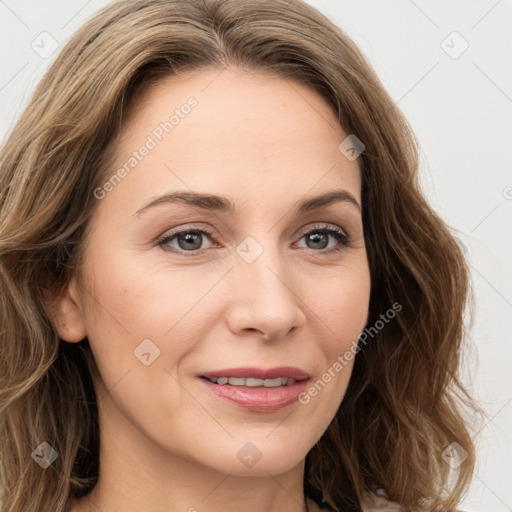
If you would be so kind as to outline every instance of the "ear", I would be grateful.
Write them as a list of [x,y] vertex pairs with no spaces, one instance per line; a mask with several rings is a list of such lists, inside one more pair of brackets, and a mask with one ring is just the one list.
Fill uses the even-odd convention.
[[60,288],[55,288],[51,291],[47,289],[43,290],[46,311],[60,338],[69,342],[78,342],[85,338],[87,334],[86,331],[77,291],[77,282],[73,276],[68,285]]

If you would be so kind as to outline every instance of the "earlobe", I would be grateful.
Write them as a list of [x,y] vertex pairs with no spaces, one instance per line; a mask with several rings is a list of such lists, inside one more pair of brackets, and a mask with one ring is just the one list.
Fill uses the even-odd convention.
[[79,342],[87,336],[77,292],[77,284],[74,276],[68,285],[59,289],[57,292],[43,291],[46,309],[49,318],[58,334],[61,339],[70,342]]

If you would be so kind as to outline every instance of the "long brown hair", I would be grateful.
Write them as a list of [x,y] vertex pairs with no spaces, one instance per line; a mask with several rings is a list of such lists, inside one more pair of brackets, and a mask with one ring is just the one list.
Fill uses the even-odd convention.
[[[304,481],[306,494],[334,510],[365,503],[379,487],[408,510],[445,511],[457,506],[471,481],[475,458],[468,415],[482,412],[463,385],[459,371],[463,346],[467,341],[463,320],[470,290],[467,264],[449,228],[428,205],[418,185],[418,144],[408,124],[355,44],[324,15],[300,0],[120,0],[102,9],[76,32],[47,71],[0,152],[0,459],[3,512],[65,511],[71,499],[88,493],[96,483],[99,467],[99,436],[96,398],[91,379],[95,366],[87,339],[76,345],[60,340],[45,310],[44,291],[66,285],[82,260],[87,223],[98,201],[92,192],[104,182],[113,141],[138,95],[158,79],[187,70],[232,66],[269,72],[314,89],[330,104],[346,134],[355,134],[366,146],[360,157],[364,230],[372,280],[368,326],[373,325],[392,303],[402,306],[394,321],[373,335],[357,355],[348,389],[334,420],[306,458]],[[45,440],[59,456],[45,471],[33,461],[32,452]],[[450,467],[444,454],[455,447],[464,459],[449,484]]]

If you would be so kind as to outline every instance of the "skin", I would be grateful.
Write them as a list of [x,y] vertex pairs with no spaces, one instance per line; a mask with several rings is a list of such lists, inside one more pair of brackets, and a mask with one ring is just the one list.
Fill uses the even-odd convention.
[[[95,378],[101,434],[100,478],[91,495],[73,502],[71,512],[208,511],[304,511],[303,480],[305,456],[327,428],[343,399],[353,366],[353,359],[307,404],[296,403],[273,413],[250,412],[225,402],[207,392],[196,376],[202,371],[249,365],[262,367],[293,366],[306,370],[314,383],[358,337],[367,320],[370,290],[370,278],[360,209],[346,200],[299,216],[294,210],[294,202],[336,189],[346,189],[361,204],[361,179],[358,161],[349,161],[337,148],[345,136],[328,104],[315,92],[299,84],[265,74],[231,68],[196,71],[165,79],[144,92],[116,141],[115,172],[170,113],[194,95],[199,104],[120,182],[99,201],[90,223],[83,265],[59,296],[53,320],[61,338],[72,343],[88,337],[101,376]],[[229,198],[239,211],[235,214],[208,211],[181,204],[161,204],[136,216],[135,212],[156,197],[170,191],[191,191],[217,194]],[[213,236],[201,235],[194,256],[177,238],[160,247],[157,239],[175,228],[201,229],[212,228]],[[147,337],[160,349],[160,355],[147,367],[134,356],[134,349]],[[325,223],[341,229],[351,237],[347,247],[328,234],[315,243],[309,233]],[[236,247],[250,235],[264,250],[250,265],[236,252]],[[262,459],[247,468],[236,455],[248,441],[257,447]],[[311,512],[319,508],[310,500]]]

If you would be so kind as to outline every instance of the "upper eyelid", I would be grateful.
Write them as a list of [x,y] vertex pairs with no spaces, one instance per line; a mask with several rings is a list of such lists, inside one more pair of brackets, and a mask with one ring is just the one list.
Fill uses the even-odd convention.
[[[186,226],[182,228],[174,228],[166,232],[159,237],[159,239],[166,237],[171,237],[182,232],[195,231],[204,231],[210,236],[214,237],[216,230],[204,226],[204,225],[192,223],[192,226]],[[346,228],[337,225],[331,222],[323,221],[314,222],[303,227],[295,231],[295,233],[299,232],[306,233],[313,230],[330,229],[340,230],[348,236],[348,232]]]

